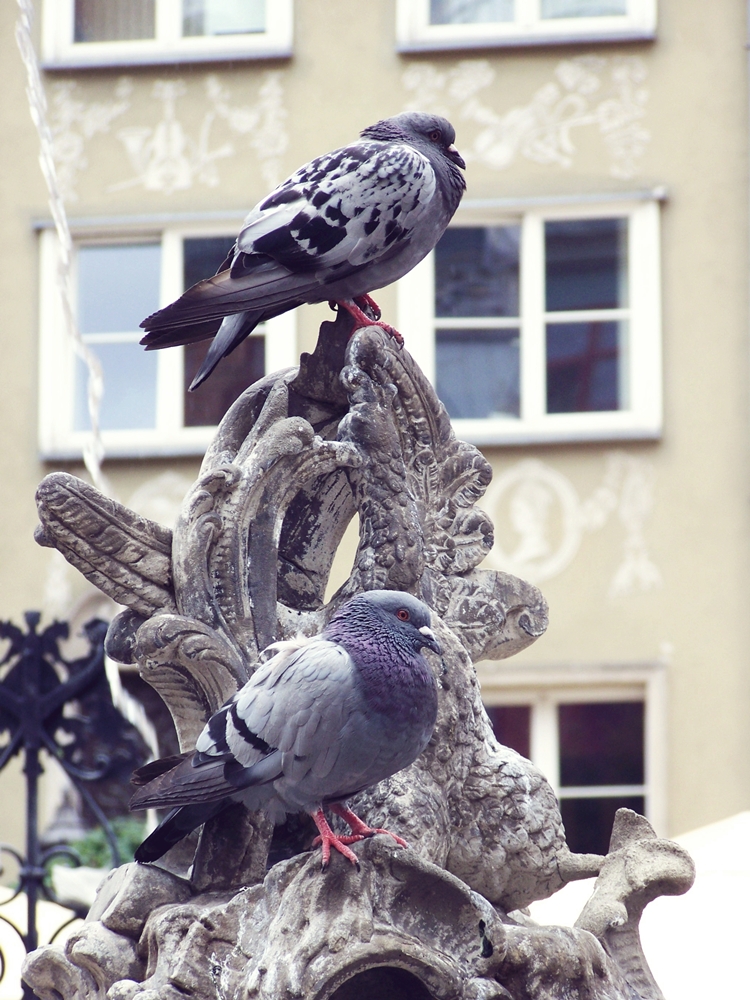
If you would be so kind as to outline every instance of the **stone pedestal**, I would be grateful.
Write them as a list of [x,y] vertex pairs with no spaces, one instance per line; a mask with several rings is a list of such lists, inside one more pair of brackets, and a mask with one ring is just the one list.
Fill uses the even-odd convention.
[[[377,327],[351,332],[351,319],[345,314],[322,326],[319,346],[298,368],[272,374],[246,391],[225,416],[173,532],[138,516],[74,477],[54,472],[39,486],[40,544],[55,546],[90,580],[127,608],[109,628],[108,652],[122,662],[135,662],[173,714],[182,749],[191,749],[206,720],[252,673],[269,643],[318,633],[340,602],[364,589],[387,588],[411,591],[432,607],[444,656],[432,659],[440,687],[439,721],[427,750],[412,766],[361,794],[351,805],[373,825],[386,826],[410,842],[406,851],[380,837],[357,846],[361,871],[337,857],[323,874],[303,822],[272,832],[267,821],[238,807],[205,825],[194,859],[167,855],[163,866],[124,866],[104,884],[86,924],[63,948],[48,946],[29,956],[24,976],[43,1000],[175,1000],[179,996],[221,1000],[315,1000],[532,998],[570,1000],[655,1000],[661,996],[639,948],[638,921],[644,905],[658,894],[685,892],[694,878],[691,861],[678,845],[657,839],[644,819],[620,809],[607,858],[568,851],[555,795],[535,765],[496,741],[482,705],[474,662],[507,657],[533,642],[547,627],[546,603],[535,587],[505,573],[476,569],[492,544],[492,524],[476,504],[490,481],[490,467],[477,449],[456,439],[444,408],[410,355]],[[596,889],[574,929],[539,928],[518,911],[574,879],[596,874]],[[348,521],[359,515],[360,542],[350,578],[328,603],[323,599],[333,558]]]

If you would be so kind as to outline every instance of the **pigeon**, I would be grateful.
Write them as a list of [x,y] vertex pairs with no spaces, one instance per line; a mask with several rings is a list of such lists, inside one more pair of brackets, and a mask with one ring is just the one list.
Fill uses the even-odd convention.
[[[464,162],[454,145],[455,129],[441,116],[408,111],[363,129],[360,140],[319,157],[298,170],[248,213],[237,240],[216,275],[192,286],[179,299],[146,318],[140,326],[147,331],[140,343],[150,350],[215,338],[189,389],[195,390],[213,370],[260,323],[305,303],[327,302],[352,314],[357,328],[375,324],[381,312],[368,293],[400,279],[434,248],[456,210],[465,189]],[[390,332],[402,343],[400,333],[381,323]]]
[[[322,867],[327,868],[333,848],[356,865],[357,858],[347,845],[377,834],[389,834],[401,847],[407,844],[388,830],[370,827],[345,806],[348,798],[410,765],[426,747],[436,725],[438,684],[421,650],[442,651],[430,627],[430,609],[415,597],[398,591],[374,590],[346,601],[318,636],[273,644],[268,650],[271,656],[227,703],[210,718],[190,754],[152,762],[134,773],[134,782],[144,784],[133,796],[130,808],[170,807],[172,811],[134,853],[138,862],[155,861],[192,830],[237,800],[253,810],[264,809],[274,823],[281,823],[288,813],[307,812],[320,831],[312,846],[321,845]],[[327,822],[324,807],[344,819],[352,835],[336,836]]]

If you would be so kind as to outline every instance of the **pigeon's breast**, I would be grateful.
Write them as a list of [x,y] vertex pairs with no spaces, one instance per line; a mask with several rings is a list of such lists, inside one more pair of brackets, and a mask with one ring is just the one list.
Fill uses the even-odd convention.
[[413,649],[381,636],[376,642],[368,638],[352,644],[348,651],[356,667],[356,679],[367,714],[378,718],[379,724],[384,730],[403,733],[412,732],[419,741],[425,729],[433,730],[437,713],[437,687],[434,675],[425,658]]

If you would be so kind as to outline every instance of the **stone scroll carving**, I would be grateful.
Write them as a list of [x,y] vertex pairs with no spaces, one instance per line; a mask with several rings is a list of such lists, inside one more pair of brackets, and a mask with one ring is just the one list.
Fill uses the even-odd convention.
[[[508,574],[476,568],[492,546],[492,524],[476,504],[490,481],[490,466],[477,450],[454,436],[447,413],[412,358],[377,326],[351,333],[351,320],[343,314],[322,326],[318,347],[295,368],[270,375],[247,390],[225,416],[172,532],[139,516],[69,474],[53,473],[38,488],[39,544],[54,546],[94,584],[126,608],[110,626],[107,651],[120,662],[135,662],[172,712],[182,749],[191,749],[206,720],[252,673],[269,643],[319,632],[340,602],[363,589],[390,588],[411,591],[432,606],[443,655],[434,661],[440,688],[439,720],[427,750],[411,767],[361,794],[354,808],[408,840],[407,852],[374,840],[357,846],[362,871],[337,863],[322,875],[304,824],[294,820],[274,833],[265,818],[235,806],[205,826],[197,847],[174,848],[161,866],[124,866],[104,884],[86,924],[64,947],[41,949],[28,958],[25,977],[42,999],[163,1000],[174,997],[345,1000],[371,988],[378,995],[433,998],[552,997],[656,1000],[660,995],[640,950],[636,924],[643,905],[657,893],[686,891],[692,879],[691,863],[679,846],[656,839],[645,821],[621,810],[608,858],[569,852],[555,795],[535,765],[496,742],[481,702],[474,662],[510,656],[536,639],[547,627],[547,606],[536,588]],[[575,929],[537,928],[518,911],[574,879],[600,873],[596,891]],[[333,559],[347,525],[357,514],[360,539],[351,576],[330,601],[324,600]]]

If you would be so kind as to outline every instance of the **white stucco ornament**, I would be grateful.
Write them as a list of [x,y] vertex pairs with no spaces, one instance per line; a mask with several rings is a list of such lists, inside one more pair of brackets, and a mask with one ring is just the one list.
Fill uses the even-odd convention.
[[[272,70],[263,73],[253,101],[243,100],[214,73],[189,82],[180,78],[156,80],[148,91],[148,100],[144,103],[140,84],[127,77],[116,81],[110,100],[86,101],[80,82],[63,82],[53,85],[50,125],[54,141],[54,154],[61,191],[66,202],[77,200],[77,182],[90,163],[89,146],[94,137],[111,132],[115,119],[120,125],[114,134],[127,156],[116,161],[131,168],[125,177],[110,177],[105,191],[112,193],[133,188],[168,195],[189,189],[198,184],[216,188],[221,179],[219,164],[249,150],[259,167],[264,187],[274,187],[283,177],[281,161],[288,145],[282,71]],[[193,116],[198,107],[199,125],[191,126],[184,118],[188,106]]]
[[[588,534],[601,530],[613,516],[617,516],[624,533],[620,561],[610,580],[608,594],[613,599],[646,591],[662,585],[661,573],[650,556],[645,533],[653,504],[653,465],[645,459],[615,450],[607,455],[601,483],[590,496],[582,499],[570,478],[548,463],[535,459],[526,459],[515,463],[495,477],[488,489],[482,505],[501,527],[509,529],[503,532],[504,542],[497,539],[486,563],[538,583],[562,574],[576,558]],[[515,539],[510,545],[507,537]]]
[[487,59],[464,59],[445,71],[426,61],[414,63],[403,73],[402,83],[408,94],[405,109],[432,111],[445,115],[457,124],[467,122],[475,127],[467,142],[461,127],[462,150],[467,163],[478,162],[494,170],[505,170],[521,157],[541,165],[567,169],[573,165],[579,152],[574,138],[578,130],[591,129],[598,133],[608,162],[608,171],[612,177],[627,179],[636,175],[639,161],[650,142],[650,134],[644,124],[649,94],[644,84],[648,72],[640,57],[586,55],[558,62],[551,79],[540,87],[523,103],[512,107],[502,106],[486,92],[498,75]]

